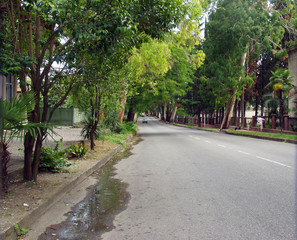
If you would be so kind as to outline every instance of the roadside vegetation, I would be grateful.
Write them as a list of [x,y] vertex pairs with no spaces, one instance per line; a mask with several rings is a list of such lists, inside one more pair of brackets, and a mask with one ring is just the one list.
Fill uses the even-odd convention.
[[[200,0],[184,1],[143,0],[111,1],[96,0],[92,2],[70,0],[20,1],[2,1],[0,7],[0,26],[5,30],[0,32],[0,74],[4,76],[13,75],[19,83],[20,95],[33,95],[32,101],[22,103],[26,111],[15,119],[7,117],[5,124],[1,123],[1,149],[2,183],[7,184],[6,166],[9,159],[9,151],[4,133],[21,133],[24,140],[24,181],[37,181],[40,168],[44,165],[44,153],[52,151],[43,147],[44,140],[52,131],[51,122],[55,111],[59,108],[75,107],[86,114],[87,118],[83,123],[82,135],[90,142],[90,151],[95,150],[97,138],[122,143],[125,136],[119,134],[135,133],[136,127],[129,123],[137,119],[138,114],[146,112],[159,113],[162,120],[173,122],[176,115],[182,112],[192,117],[205,115],[218,116],[223,120],[220,129],[228,129],[232,115],[239,117],[242,125],[246,109],[254,109],[255,115],[276,114],[280,120],[280,128],[284,125],[283,116],[295,109],[289,109],[288,103],[296,88],[288,70],[290,50],[297,47],[297,26],[296,5],[294,0],[257,1],[231,0],[214,1],[210,0]],[[82,157],[87,152],[83,145],[78,144],[71,147],[69,155]],[[11,100],[3,99],[0,110],[1,119],[11,111],[3,106]],[[201,24],[201,17],[206,18],[203,30]],[[25,130],[19,126],[31,126]],[[12,127],[4,129],[9,123]]]
[[297,140],[297,135],[288,134],[282,133],[272,133],[264,132],[250,131],[246,131],[236,130],[228,129],[227,131],[231,133],[238,134],[247,135],[258,136],[262,136],[272,138],[287,140]]

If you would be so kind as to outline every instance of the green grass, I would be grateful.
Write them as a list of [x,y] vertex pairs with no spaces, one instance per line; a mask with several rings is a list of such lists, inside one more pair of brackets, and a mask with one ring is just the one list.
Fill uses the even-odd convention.
[[112,133],[105,135],[104,136],[104,141],[107,141],[112,143],[119,144],[123,145],[125,141],[128,137],[129,136],[125,134],[121,134]]
[[238,134],[242,134],[256,136],[263,136],[267,137],[283,139],[286,140],[286,139],[293,140],[297,140],[297,135],[286,134],[282,133],[271,133],[261,132],[247,131],[233,130],[229,129],[228,132]]
[[[248,131],[244,131],[229,129],[228,132],[236,134],[240,134],[256,136],[261,136],[274,138],[286,140],[297,140],[297,135],[286,134],[282,133],[270,133],[264,132]],[[206,130],[210,130],[214,131],[219,132],[219,129],[217,128],[205,128],[201,127],[198,129]],[[185,127],[194,127],[190,125],[181,124],[174,123],[174,125]]]
[[192,127],[198,128],[199,129],[208,130],[217,131],[218,133],[219,129],[217,128],[211,128],[199,127],[192,125],[188,125],[182,124],[174,123],[174,125],[185,127],[191,128]]

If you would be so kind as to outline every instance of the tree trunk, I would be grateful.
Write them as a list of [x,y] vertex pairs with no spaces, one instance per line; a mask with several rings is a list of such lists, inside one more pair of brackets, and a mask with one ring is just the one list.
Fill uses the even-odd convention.
[[33,180],[32,165],[33,153],[33,149],[35,141],[35,138],[29,133],[27,133],[25,137],[24,148],[24,170],[23,174],[24,180],[28,180],[29,181]]
[[243,88],[241,99],[241,107],[240,105],[241,113],[241,124],[242,128],[244,126],[245,110],[245,92]]
[[39,169],[40,159],[42,144],[43,133],[42,135],[38,134],[35,146],[34,157],[33,156],[32,171],[32,177],[35,182],[37,181],[38,169]]
[[[8,145],[6,143],[2,142],[1,141],[0,151],[1,169],[1,173],[2,191],[0,191],[0,193],[3,191],[3,193],[8,193],[8,176],[7,165],[10,159],[10,154],[7,149],[8,149]],[[0,198],[1,196],[3,194],[0,194]]]
[[90,144],[91,150],[94,150],[95,145],[94,138],[94,134],[93,125],[90,132]]
[[171,113],[171,115],[170,122],[174,122],[176,115],[177,109],[177,105],[176,103]]
[[282,97],[282,93],[281,93],[279,98],[279,102],[280,116],[280,123],[281,131],[284,127],[284,99]]
[[198,127],[201,127],[201,112],[199,109],[197,113],[198,117]]
[[232,113],[233,111],[236,98],[236,94],[234,93],[233,92],[233,97],[229,98],[226,108],[223,120],[221,125],[220,130],[227,129],[229,128],[232,115]]
[[165,103],[163,103],[161,107],[161,120],[164,121],[165,119]]
[[129,110],[127,117],[127,121],[132,121],[130,122],[134,121],[134,115],[133,106],[131,106],[130,105]]
[[166,121],[169,122],[170,122],[171,114],[170,107],[170,103],[167,103],[166,106]]
[[121,111],[119,113],[119,119],[121,125],[123,122],[123,120],[125,109],[127,97],[127,92],[126,90],[124,96],[120,99]]
[[259,102],[259,98],[260,97],[256,96],[255,110],[255,115],[257,118],[258,114],[258,110]]
[[238,105],[238,101],[236,98],[233,111],[233,120],[231,124],[231,125],[236,126],[237,125],[236,122],[237,124],[237,119]]
[[[232,112],[234,108],[234,102],[235,104],[237,90],[235,90],[231,92],[231,96],[228,101],[227,106],[225,111],[225,115],[223,121],[221,125],[220,130],[224,129],[228,129],[229,128]],[[246,52],[242,55],[241,59],[241,63],[242,71],[244,71],[244,67],[246,62],[247,54],[247,52]],[[241,76],[238,81],[239,83],[241,80]],[[247,45],[246,50],[248,47]]]

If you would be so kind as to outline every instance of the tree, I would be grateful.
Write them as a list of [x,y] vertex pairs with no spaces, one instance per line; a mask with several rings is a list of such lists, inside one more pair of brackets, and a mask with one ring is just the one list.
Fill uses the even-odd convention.
[[[209,78],[210,84],[218,100],[229,100],[222,104],[226,104],[225,115],[220,129],[228,128],[230,123],[231,117],[236,99],[242,94],[242,90],[248,85],[252,83],[251,77],[247,75],[246,67],[249,55],[254,54],[259,54],[258,50],[266,33],[267,18],[270,15],[263,10],[267,7],[267,1],[243,1],[239,0],[235,1],[223,0],[218,2],[216,10],[211,13],[207,27],[207,34],[204,49],[206,54],[207,76]],[[254,52],[249,51],[251,43],[254,45]]]
[[9,156],[10,154],[8,150],[9,144],[13,137],[22,137],[29,131],[33,136],[37,134],[41,128],[46,127],[50,129],[52,128],[43,124],[26,122],[27,115],[30,115],[34,107],[35,102],[34,95],[27,93],[18,98],[16,98],[9,100],[4,100],[0,97],[0,143],[1,173],[2,189],[4,193],[8,193],[8,178],[7,165],[9,161]]
[[133,82],[129,85],[130,91],[130,97],[128,100],[129,107],[128,116],[128,121],[133,121],[135,113],[140,110],[138,104],[148,97],[149,100],[152,96],[156,94],[157,89],[158,81],[160,77],[165,75],[171,67],[171,52],[167,44],[158,40],[152,40],[146,43],[143,43],[139,49],[135,48],[132,56],[129,62],[129,68],[132,74]]
[[266,87],[272,88],[273,90],[273,97],[277,97],[279,101],[280,122],[280,125],[283,130],[284,126],[284,121],[283,123],[284,112],[286,111],[284,101],[289,99],[288,98],[288,94],[293,87],[294,87],[292,83],[294,79],[290,76],[290,72],[287,70],[283,68],[279,68],[274,72],[272,72],[272,77],[271,77],[269,82]]
[[113,114],[119,111],[119,102],[118,100],[120,95],[123,91],[123,84],[119,81],[115,81],[114,77],[114,73],[115,69],[112,68],[112,63],[106,60],[106,64],[102,64],[100,69],[96,63],[97,58],[91,58],[85,66],[84,80],[83,91],[80,91],[80,97],[85,100],[85,111],[89,116],[89,128],[90,126],[88,137],[91,143],[91,149],[94,150],[96,133],[99,126],[99,122],[105,119],[110,119],[111,117],[116,117],[119,121],[117,114],[116,116]]
[[[48,122],[56,108],[62,105],[68,94],[80,78],[84,60],[89,55],[95,55],[104,59],[108,56],[113,58],[115,50],[128,57],[127,49],[130,49],[141,40],[143,35],[140,31],[148,33],[151,26],[155,26],[154,33],[160,35],[162,31],[170,29],[180,14],[178,8],[183,5],[180,0],[165,1],[158,0],[150,1],[116,1],[104,1],[100,0],[90,1],[79,1],[69,0],[29,1],[19,0],[15,1],[4,1],[0,6],[6,13],[3,26],[5,34],[3,38],[4,42],[4,53],[0,57],[6,65],[1,70],[5,73],[13,73],[18,75],[23,93],[32,88],[36,97],[36,102],[34,110],[28,120],[33,123]],[[32,136],[29,132],[26,136],[25,145],[25,155],[24,178],[28,180],[36,180],[42,143],[47,133],[46,129],[42,129],[36,136]],[[65,91],[49,114],[48,101],[50,89],[60,84],[64,85]],[[145,16],[145,21],[137,31],[138,20]],[[154,16],[150,14],[140,14],[149,12],[156,7],[158,14]],[[144,2],[147,7],[143,9],[138,6]],[[41,114],[41,107],[44,108]]]

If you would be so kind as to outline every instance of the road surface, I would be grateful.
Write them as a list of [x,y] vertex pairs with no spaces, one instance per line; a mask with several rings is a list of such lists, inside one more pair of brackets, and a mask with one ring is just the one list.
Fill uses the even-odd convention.
[[140,118],[140,137],[144,140],[134,147],[132,156],[119,162],[116,166],[117,177],[129,185],[127,190],[131,196],[127,209],[116,216],[114,221],[115,229],[102,235],[103,240],[126,239],[180,240],[187,239],[226,239],[230,240],[235,239],[287,240],[296,239],[295,204],[296,200],[295,189],[296,170],[295,166],[296,152],[296,145],[292,144],[250,138],[184,128],[164,124],[153,118],[146,118],[148,123],[142,123]]

